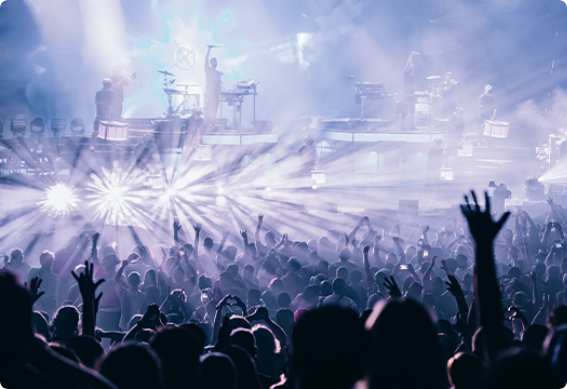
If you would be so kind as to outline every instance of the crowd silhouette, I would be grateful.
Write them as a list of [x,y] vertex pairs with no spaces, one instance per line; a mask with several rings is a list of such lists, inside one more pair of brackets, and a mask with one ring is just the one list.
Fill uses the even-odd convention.
[[402,239],[403,226],[395,225],[392,234],[379,233],[365,216],[349,233],[305,241],[293,241],[284,233],[279,240],[270,230],[261,236],[264,215],[259,215],[253,242],[245,231],[240,231],[243,250],[227,244],[228,230],[217,245],[210,236],[201,240],[202,225],[194,225],[194,241],[186,242],[181,224],[173,223],[173,246],[162,250],[162,258],[155,260],[150,249],[139,242],[123,260],[117,246],[100,242],[100,235],[72,237],[67,246],[54,253],[45,250],[39,258],[40,268],[30,268],[22,251],[14,248],[0,273],[0,385],[6,388],[234,389],[301,388],[347,389],[351,388],[394,389],[564,388],[567,382],[567,247],[563,233],[567,211],[550,200],[550,212],[544,225],[536,225],[527,213],[520,210],[495,216],[487,195],[482,203],[473,191],[460,208],[467,226],[445,225],[435,231],[426,226],[415,243]]

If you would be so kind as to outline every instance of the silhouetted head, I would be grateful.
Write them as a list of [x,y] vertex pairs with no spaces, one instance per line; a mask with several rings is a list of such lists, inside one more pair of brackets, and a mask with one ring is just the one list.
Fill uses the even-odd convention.
[[502,353],[490,366],[488,376],[488,381],[486,387],[489,389],[522,389],[545,388],[551,388],[551,370],[549,364],[536,352],[532,350],[519,348],[511,348]]
[[448,361],[447,369],[451,383],[455,389],[481,389],[482,380],[484,373],[484,363],[478,356],[469,353],[459,352]]
[[200,343],[196,337],[184,328],[180,327],[176,328],[168,328],[158,332],[150,341],[151,347],[159,357],[162,363],[162,369],[166,386],[167,387],[191,386],[196,378],[199,367]]
[[54,254],[49,251],[45,251],[40,255],[40,259],[39,257],[41,267],[45,269],[51,269],[54,259]]
[[253,359],[247,352],[240,347],[234,345],[225,348],[221,351],[225,354],[228,355],[234,364],[237,372],[237,389],[261,389],[262,386],[258,377]]
[[24,255],[22,250],[20,249],[15,249],[11,252],[10,259],[10,263],[18,265],[18,264],[22,263],[24,259]]
[[435,389],[447,388],[447,382],[445,360],[441,346],[437,336],[437,331],[430,316],[423,306],[414,300],[390,300],[378,303],[374,308],[366,323],[366,328],[371,331],[373,338],[373,344],[370,358],[369,371],[369,388],[400,389],[424,387]]
[[254,335],[250,329],[239,328],[232,331],[231,336],[231,340],[232,344],[240,347],[248,353],[252,358],[256,356],[257,347],[256,346],[256,341]]
[[104,355],[104,350],[100,344],[93,338],[89,336],[80,335],[82,336],[74,336],[69,339],[66,345],[68,349],[73,351],[77,356],[82,364],[90,368],[95,369],[96,364]]
[[[238,380],[237,372],[234,364],[231,359],[226,355],[218,352],[214,352],[206,355],[202,360],[196,387],[198,389],[236,389]],[[222,375],[218,373],[222,371]]]
[[293,350],[290,358],[292,369],[306,387],[313,388],[344,389],[351,388],[363,375],[367,356],[368,336],[355,312],[336,306],[326,306],[319,309],[307,312],[300,317],[292,335]]
[[80,316],[79,311],[73,306],[63,306],[57,310],[53,320],[53,334],[54,338],[56,338],[58,342],[65,342],[73,336],[78,334],[79,330],[79,326]]
[[153,389],[161,387],[160,378],[159,360],[150,347],[144,344],[124,344],[112,350],[111,350],[101,365],[100,373],[114,383],[121,389]]
[[218,65],[217,59],[214,57],[210,59],[210,64],[212,68],[216,68]]

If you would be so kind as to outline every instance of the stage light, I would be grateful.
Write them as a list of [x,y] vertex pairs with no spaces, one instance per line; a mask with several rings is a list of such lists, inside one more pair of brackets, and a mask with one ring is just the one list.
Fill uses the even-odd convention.
[[13,119],[11,123],[11,130],[15,138],[16,137],[22,137],[24,136],[27,129],[27,120],[23,119]]
[[75,190],[61,183],[59,183],[47,189],[44,194],[43,200],[39,203],[44,211],[54,216],[57,216],[69,214],[76,206],[79,200],[75,193]]
[[55,138],[56,138],[60,137],[65,134],[66,129],[67,121],[66,119],[54,119],[52,120],[51,129]]
[[81,118],[76,118],[71,121],[70,127],[70,131],[72,135],[80,135],[84,134],[84,120]]
[[215,200],[216,200],[216,204],[219,206],[225,206],[227,204],[227,200],[225,196],[219,195],[221,196],[217,196]]
[[266,190],[268,192],[272,191],[271,190],[271,188],[270,187],[266,187],[265,191]]
[[30,135],[33,136],[37,137],[41,137],[44,135],[45,129],[45,125],[43,119],[39,118],[35,118],[37,119],[32,120],[30,124]]

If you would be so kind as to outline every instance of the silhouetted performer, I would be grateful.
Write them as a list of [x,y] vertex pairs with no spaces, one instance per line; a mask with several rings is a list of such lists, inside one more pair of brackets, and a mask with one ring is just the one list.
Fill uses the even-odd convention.
[[222,86],[221,77],[223,73],[217,70],[217,59],[213,57],[209,60],[210,52],[214,45],[209,45],[208,48],[205,59],[205,69],[206,85],[204,94],[205,106],[205,119],[208,125],[214,125],[216,120],[217,113],[219,105],[220,94],[222,91]]

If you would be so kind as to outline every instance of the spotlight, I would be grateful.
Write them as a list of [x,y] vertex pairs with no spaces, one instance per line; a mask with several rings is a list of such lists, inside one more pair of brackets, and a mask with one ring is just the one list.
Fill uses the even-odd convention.
[[61,183],[52,186],[45,191],[43,199],[38,205],[41,205],[44,211],[54,216],[65,215],[70,213],[76,206],[79,201],[80,201],[75,194],[75,190]]
[[81,118],[76,118],[71,121],[70,128],[71,135],[80,135],[84,134],[84,120]]
[[266,187],[265,191],[266,190],[268,192],[272,191],[271,190],[271,188],[270,187]]
[[27,120],[23,119],[13,119],[11,123],[11,130],[15,138],[16,137],[23,137],[25,134],[27,127]]
[[39,118],[35,118],[37,119],[32,120],[30,124],[30,135],[36,137],[43,137],[45,130],[45,125],[43,119]]
[[51,129],[55,138],[56,138],[60,137],[65,134],[66,129],[67,121],[66,119],[54,119],[52,120]]
[[227,204],[227,200],[225,196],[219,195],[221,196],[217,196],[215,200],[216,200],[216,204],[219,206],[225,206]]

